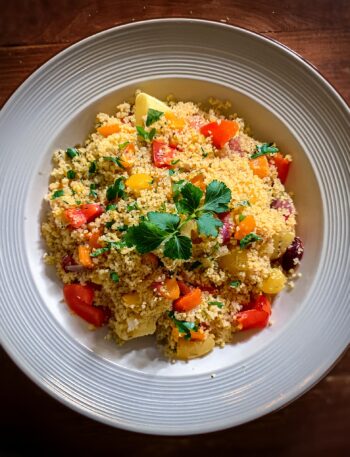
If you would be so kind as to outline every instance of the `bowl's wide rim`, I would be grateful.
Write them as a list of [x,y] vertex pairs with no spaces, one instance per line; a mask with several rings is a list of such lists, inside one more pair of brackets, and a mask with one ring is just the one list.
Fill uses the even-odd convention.
[[[31,74],[9,98],[1,110],[0,117],[4,115],[14,100],[22,91],[26,90],[27,85],[50,65],[63,55],[101,36],[105,36],[117,30],[142,26],[143,24],[156,23],[174,23],[178,22],[207,24],[225,28],[233,28],[252,36],[255,38],[268,43],[286,52],[294,59],[296,59],[317,77],[328,89],[343,107],[350,117],[350,110],[349,106],[344,99],[334,87],[313,65],[287,46],[271,38],[241,27],[234,26],[220,22],[200,19],[180,18],[162,18],[160,19],[152,19],[119,25],[97,33],[75,43],[57,54]],[[84,409],[81,405],[73,403],[43,383],[40,378],[30,371],[29,367],[25,365],[11,348],[7,346],[6,341],[2,341],[3,347],[8,354],[28,377],[52,396],[62,403],[78,412],[107,424],[135,431],[141,431],[139,427],[124,427],[114,421],[103,418],[91,411]],[[299,392],[281,405],[273,405],[264,412],[264,414],[271,412],[287,405],[303,394],[316,384],[320,379],[328,373],[348,348],[344,348],[335,361],[322,373],[316,372],[310,377],[308,381]],[[202,432],[215,431],[223,427],[214,426],[209,430]],[[160,430],[159,434],[171,434],[171,432],[163,433]],[[145,433],[152,433],[147,430],[141,430]],[[244,421],[236,424],[244,423]]]

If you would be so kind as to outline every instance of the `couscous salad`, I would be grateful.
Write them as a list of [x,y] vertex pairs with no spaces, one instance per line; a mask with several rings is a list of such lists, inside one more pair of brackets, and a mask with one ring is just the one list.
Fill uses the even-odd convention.
[[83,145],[56,151],[53,157],[54,167],[47,197],[50,209],[41,229],[47,245],[46,262],[55,266],[62,281],[64,298],[71,311],[94,327],[109,325],[109,335],[119,343],[153,333],[169,359],[188,359],[201,356],[232,341],[235,332],[266,327],[270,318],[272,297],[283,289],[303,254],[303,243],[296,235],[296,212],[291,198],[284,188],[292,158],[282,154],[274,143],[266,144],[255,140],[237,115],[223,116],[220,102],[211,99],[211,108],[205,111],[197,104],[190,102],[161,101],[144,93],[137,93],[134,104],[124,103],[118,106],[114,115],[98,114],[95,128]]

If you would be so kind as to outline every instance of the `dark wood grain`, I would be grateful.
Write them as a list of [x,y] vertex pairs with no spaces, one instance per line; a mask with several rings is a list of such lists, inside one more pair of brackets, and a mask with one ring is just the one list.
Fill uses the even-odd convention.
[[[18,369],[4,352],[0,351],[1,382],[0,397],[0,455],[48,455],[52,456],[73,455],[98,456],[103,455],[142,456],[214,455],[219,456],[233,453],[247,457],[256,456],[349,456],[350,440],[350,352],[346,354],[324,379],[303,396],[284,409],[237,428],[201,436],[187,437],[156,437],[122,431],[97,423],[70,410],[50,397],[35,385]],[[69,45],[89,35],[122,23],[138,20],[163,17],[190,17],[221,21],[253,30],[277,40],[290,47],[318,68],[346,100],[350,103],[350,2],[346,0],[273,0],[269,1],[253,0],[230,1],[226,0],[213,0],[198,2],[154,0],[150,1],[80,0],[58,0],[6,1],[0,0],[0,107],[21,82],[48,59]]]

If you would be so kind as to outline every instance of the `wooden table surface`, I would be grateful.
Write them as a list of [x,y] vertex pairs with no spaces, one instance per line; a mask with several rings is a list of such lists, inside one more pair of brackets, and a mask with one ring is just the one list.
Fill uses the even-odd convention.
[[[231,451],[243,456],[344,456],[350,454],[350,355],[349,350],[326,377],[302,397],[284,409],[234,429],[193,437],[158,437],[127,432],[102,425],[75,413],[48,396],[22,374],[5,353],[0,349],[1,372],[0,406],[0,456],[51,455],[84,455],[88,457],[108,453],[120,456],[155,456],[204,455],[211,453],[219,456]],[[346,0],[242,0],[238,1],[214,0],[199,2],[152,0],[141,1],[123,0],[78,0],[21,0],[6,1],[0,0],[0,105],[1,107],[17,87],[38,67],[67,46],[87,36],[122,23],[160,17],[181,17],[211,19],[247,28],[277,40],[292,48],[315,66],[333,85],[349,104],[350,100],[350,1]]]

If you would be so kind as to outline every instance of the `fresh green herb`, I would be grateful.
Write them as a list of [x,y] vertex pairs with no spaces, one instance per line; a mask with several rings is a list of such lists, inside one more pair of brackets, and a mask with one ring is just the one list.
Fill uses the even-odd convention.
[[177,159],[170,162],[171,165],[175,165],[180,162],[180,159]]
[[209,213],[204,213],[204,214],[200,216],[197,220],[197,224],[199,233],[201,233],[207,236],[211,236],[216,237],[218,234],[218,228],[222,226],[223,224],[220,220],[213,216],[213,214]]
[[256,146],[256,150],[257,152],[251,155],[251,159],[254,159],[267,154],[273,154],[279,151],[280,150],[276,147],[272,146],[273,143],[264,143],[264,144]]
[[77,149],[75,148],[70,147],[66,149],[66,153],[68,157],[72,159],[78,155],[79,155],[79,153]]
[[112,186],[108,187],[106,194],[107,200],[110,201],[114,200],[118,197],[123,198],[126,196],[125,189],[125,182],[124,184],[125,177],[123,176],[118,178],[117,178]]
[[76,175],[75,171],[73,170],[68,170],[67,173],[67,178],[70,179],[74,179]]
[[132,203],[127,205],[127,212],[130,212],[134,210],[138,210],[139,208],[139,207],[136,201]]
[[189,215],[193,213],[198,209],[201,199],[203,195],[203,191],[198,187],[189,182],[182,186],[180,191],[182,195],[182,199],[177,201],[176,204],[177,211],[181,214],[187,214]]
[[201,145],[202,157],[205,158],[208,156],[208,151],[207,153]]
[[113,219],[112,221],[108,221],[105,225],[106,228],[109,229],[112,227],[115,222]]
[[124,224],[124,225],[117,227],[117,230],[121,232],[127,231],[128,230],[128,226]]
[[235,288],[239,287],[241,283],[241,281],[240,280],[236,280],[229,283],[230,287]]
[[116,210],[117,206],[114,204],[108,204],[106,207],[106,211]]
[[74,202],[78,205],[80,205],[82,203],[81,200],[77,200]]
[[175,170],[171,169],[169,169],[168,172],[169,176],[173,176],[176,172]]
[[98,195],[96,191],[96,184],[92,183],[90,186],[89,196],[95,198],[99,197],[98,196]]
[[172,259],[182,259],[186,260],[190,258],[192,253],[192,244],[191,239],[186,236],[175,234],[165,243],[164,248],[164,255]]
[[149,222],[150,222],[155,225],[162,230],[163,230],[168,233],[172,233],[176,231],[178,228],[180,221],[180,220],[179,216],[172,214],[157,212],[149,212],[147,215]]
[[165,113],[151,108],[149,108],[147,114],[147,116],[145,124],[148,127],[160,119],[160,117]]
[[104,157],[102,158],[106,161],[110,161],[117,165],[119,167],[123,169],[125,169],[125,168],[122,163],[121,159],[118,157]]
[[97,166],[96,161],[94,161],[90,163],[89,170],[88,170],[90,175],[95,173],[97,170]]
[[125,237],[125,241],[130,245],[134,245],[139,253],[144,254],[152,251],[159,247],[160,245],[168,235],[165,231],[160,229],[156,224],[145,221],[138,224],[140,225],[130,227],[126,233]]
[[242,200],[235,204],[235,207],[243,206],[244,207],[251,206],[250,202],[247,200]]
[[164,201],[163,203],[162,203],[160,208],[162,212],[165,212],[166,210],[166,205]]
[[172,184],[172,188],[173,198],[175,202],[177,201],[181,193],[182,188],[186,185],[187,182],[184,180],[180,180],[176,182],[173,182]]
[[90,254],[90,257],[96,257],[101,255],[109,251],[110,249],[111,248],[107,246],[107,247],[100,248],[95,250],[95,251]]
[[147,142],[148,142],[152,141],[156,133],[156,129],[154,128],[153,128],[148,132],[142,127],[141,126],[137,126],[136,128],[139,136],[140,136]]
[[110,278],[111,278],[113,282],[118,283],[120,279],[118,274],[116,272],[112,271],[110,271]]
[[198,328],[197,325],[193,322],[181,321],[175,318],[174,312],[172,311],[171,311],[167,313],[169,317],[173,321],[177,328],[179,332],[179,333],[184,334],[184,338],[187,340],[191,339],[191,330],[195,332]]
[[54,192],[51,198],[51,200],[58,198],[64,195],[64,190],[60,189],[62,190],[58,190]]
[[119,152],[120,151],[121,151],[125,149],[130,143],[131,142],[127,141],[123,143],[118,145]]
[[189,271],[192,271],[201,266],[202,264],[199,260],[195,261],[191,263],[187,266],[186,265],[186,269]]
[[222,182],[214,180],[207,186],[204,204],[202,209],[208,211],[212,211],[218,213],[222,213],[228,211],[228,204],[231,199],[231,192],[229,188]]
[[208,302],[208,305],[212,306],[216,306],[221,309],[222,307],[223,309],[224,304],[222,302],[216,301],[210,301],[212,302]]
[[243,248],[247,247],[247,245],[256,241],[261,241],[262,239],[262,238],[254,233],[251,233],[247,235],[242,239],[240,241],[240,247]]
[[241,214],[239,216],[239,222],[241,222],[247,217],[245,215]]

